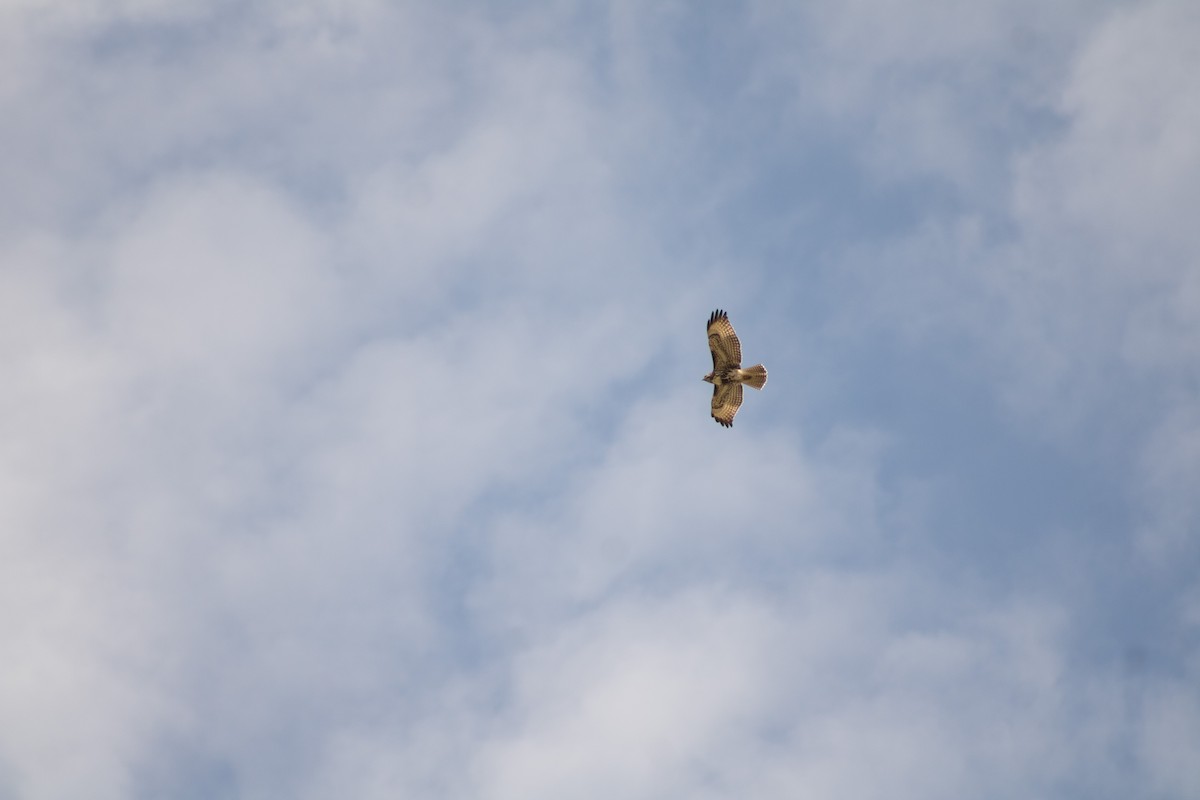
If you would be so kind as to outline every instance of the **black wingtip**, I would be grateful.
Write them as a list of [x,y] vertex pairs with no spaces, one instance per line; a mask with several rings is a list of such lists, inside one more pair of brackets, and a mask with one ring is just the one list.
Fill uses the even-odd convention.
[[727,318],[727,313],[721,309],[717,309],[711,314],[707,324],[711,325],[719,319]]

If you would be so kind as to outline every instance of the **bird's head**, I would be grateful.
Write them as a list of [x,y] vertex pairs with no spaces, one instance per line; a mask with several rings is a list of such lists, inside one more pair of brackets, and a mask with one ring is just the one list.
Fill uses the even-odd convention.
[[710,373],[702,377],[702,380],[706,382],[713,383],[715,373]]

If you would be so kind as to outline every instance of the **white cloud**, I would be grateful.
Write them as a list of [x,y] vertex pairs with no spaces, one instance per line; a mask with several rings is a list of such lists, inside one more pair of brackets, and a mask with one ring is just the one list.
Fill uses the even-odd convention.
[[1138,739],[1139,756],[1146,762],[1149,785],[1154,791],[1167,796],[1187,797],[1200,791],[1200,780],[1195,771],[1193,757],[1196,743],[1200,741],[1200,705],[1194,687],[1195,671],[1186,683],[1168,682],[1154,689],[1144,708]]
[[1062,78],[1064,54],[1105,12],[1099,4],[977,3],[966,5],[938,0],[918,4],[864,1],[807,4],[803,7],[766,1],[755,4],[754,21],[759,34],[770,44],[760,60],[758,81],[765,85],[782,80],[790,86],[788,115],[815,140],[831,131],[855,143],[851,156],[882,184],[920,181],[942,185],[974,206],[991,205],[1007,178],[1005,161],[1018,145],[1044,124],[1052,90]]
[[112,247],[111,269],[100,288],[103,319],[98,322],[115,349],[153,369],[178,369],[211,377],[242,377],[280,367],[288,349],[299,350],[306,341],[318,340],[341,304],[336,277],[329,268],[328,242],[272,188],[240,176],[183,175],[144,196],[132,220],[120,230]]
[[[1194,359],[1197,258],[1200,247],[1186,210],[1194,206],[1200,158],[1187,132],[1195,128],[1196,106],[1182,79],[1196,55],[1190,45],[1197,17],[1188,3],[1158,2],[1104,10],[1069,34],[1056,22],[1058,48],[1043,56],[1057,65],[1033,96],[1001,104],[1008,111],[1025,103],[1060,120],[1059,124],[1009,139],[995,154],[1004,183],[972,182],[989,194],[948,213],[934,214],[896,236],[846,249],[838,262],[869,294],[866,316],[856,307],[837,321],[844,333],[875,334],[874,322],[922,347],[944,342],[947,329],[966,336],[1003,376],[998,390],[1025,423],[1054,438],[1094,434],[1100,417],[1124,414],[1127,422],[1161,411],[1162,393],[1185,392]],[[869,136],[892,139],[894,132],[872,101],[886,94],[880,89],[853,104],[888,133]],[[901,49],[898,58],[919,64],[935,58],[944,37],[933,35],[925,48]],[[1007,69],[1017,52],[983,46],[980,55]],[[917,158],[904,160],[916,178],[937,175],[942,168]],[[967,131],[968,140],[982,147],[988,138]],[[926,144],[951,125],[936,125]],[[876,56],[863,57],[874,76]],[[976,152],[968,161],[978,164],[985,156]]]
[[[1033,325],[1062,318],[1061,345],[1080,350],[1103,347],[1134,366],[1184,366],[1190,359],[1189,332],[1196,322],[1191,296],[1200,244],[1183,210],[1194,204],[1200,153],[1186,132],[1197,125],[1195,104],[1181,77],[1195,58],[1189,34],[1200,22],[1187,3],[1159,2],[1113,14],[1081,51],[1063,90],[1061,105],[1069,124],[1060,139],[1031,151],[1020,163],[1014,203],[1025,239],[1018,256],[1025,265],[1012,292],[1031,296]],[[1077,303],[1067,293],[1083,293]]]
[[720,756],[725,744],[763,711],[763,655],[780,629],[770,614],[732,598],[728,602],[702,595],[677,598],[659,606],[641,600],[610,605],[600,616],[566,630],[563,635],[518,657],[514,664],[513,727],[486,744],[473,770],[480,788],[489,797],[614,796],[653,796],[676,791],[691,792],[704,785],[704,772],[721,772]]
[[1171,414],[1153,430],[1144,445],[1137,463],[1138,492],[1145,509],[1137,540],[1140,552],[1154,563],[1167,565],[1196,548],[1195,532],[1200,520],[1200,506],[1192,489],[1200,478],[1200,420],[1195,409],[1180,409]]
[[[1070,413],[1085,427],[1134,395],[1103,398],[1108,366],[1152,377],[1161,426],[1120,419],[1113,436],[1142,458],[1129,476],[1145,508],[1144,552],[1190,554],[1193,390],[1170,374],[1187,368],[1195,307],[1194,240],[1181,215],[1192,196],[1187,7],[1157,2],[1101,17],[1004,8],[821,6],[800,16],[767,7],[739,35],[768,49],[715,78],[758,127],[845,140],[845,158],[882,186],[936,175],[982,208],[921,207],[926,220],[899,243],[813,230],[837,277],[811,289],[831,311],[821,359],[781,288],[789,277],[755,261],[747,230],[724,218],[742,180],[778,167],[725,142],[715,87],[695,83],[689,12],[615,6],[598,27],[569,9],[489,15],[363,2],[210,7],[9,5],[0,17],[11,73],[0,87],[4,225],[0,230],[0,411],[0,637],[8,654],[0,686],[0,794],[28,797],[183,795],[214,785],[245,796],[794,796],[800,790],[843,796],[1026,796],[1031,787],[1191,789],[1175,740],[1195,729],[1195,695],[1186,684],[1154,683],[1143,706],[1120,706],[1121,679],[1074,651],[1087,600],[992,568],[976,530],[940,530],[945,493],[894,455],[912,442],[849,418],[808,430],[808,397],[841,403],[830,367],[881,332],[911,348],[947,347],[1048,430]],[[774,353],[771,385],[748,398],[733,432],[708,420],[701,321],[712,305],[739,303],[748,352]],[[772,82],[811,63],[822,70],[791,77],[816,105],[779,112]],[[1052,134],[1004,117],[1038,108],[1054,96],[1065,127]],[[1006,79],[1026,19],[1032,63]],[[809,208],[827,187],[810,186],[776,199]],[[870,298],[852,289],[893,268]],[[1124,747],[1130,761],[1089,771]],[[1127,255],[1154,256],[1148,278]],[[919,445],[935,461],[945,442]]]
[[1028,227],[1046,235],[1082,234],[1101,245],[1107,269],[1119,270],[1126,278],[1146,280],[1176,273],[1179,258],[1194,253],[1198,244],[1195,232],[1187,222],[1185,209],[1197,201],[1195,175],[1200,166],[1200,147],[1188,133],[1200,123],[1200,112],[1187,88],[1197,57],[1190,43],[1200,20],[1191,4],[1166,0],[1115,11],[1079,51],[1062,94],[1060,106],[1069,123],[1062,141],[1034,154],[1023,168],[1016,198]]

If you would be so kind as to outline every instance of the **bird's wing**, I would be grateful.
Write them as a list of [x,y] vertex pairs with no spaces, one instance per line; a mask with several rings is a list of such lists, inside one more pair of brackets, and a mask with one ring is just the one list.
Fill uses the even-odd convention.
[[742,402],[743,396],[742,384],[736,383],[715,386],[711,404],[713,418],[720,424],[726,427],[731,427],[735,415]]
[[710,317],[707,327],[709,345],[712,354],[714,371],[730,367],[739,367],[741,363],[741,352],[740,343],[726,313],[718,309]]

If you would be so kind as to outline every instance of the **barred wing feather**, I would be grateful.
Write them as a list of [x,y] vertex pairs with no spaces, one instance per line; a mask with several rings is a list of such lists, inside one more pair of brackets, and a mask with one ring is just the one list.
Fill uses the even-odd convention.
[[741,384],[734,383],[715,386],[711,404],[713,417],[721,426],[730,427],[743,399],[743,389]]
[[718,371],[730,367],[739,367],[742,359],[740,343],[733,327],[725,311],[717,310],[710,317],[707,328],[709,345],[712,354],[714,371]]

